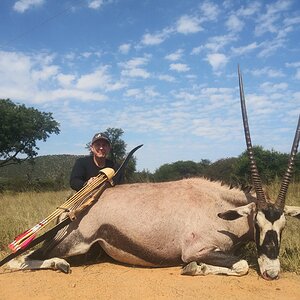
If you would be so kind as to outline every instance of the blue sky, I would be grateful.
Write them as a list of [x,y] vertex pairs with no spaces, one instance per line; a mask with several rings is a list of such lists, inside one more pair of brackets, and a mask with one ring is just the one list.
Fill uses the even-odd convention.
[[300,2],[296,0],[262,1],[250,1],[140,0],[24,0],[16,1],[0,0],[0,98],[8,98],[17,103],[22,103],[53,114],[54,119],[60,123],[61,134],[50,137],[45,143],[40,143],[39,155],[54,154],[87,154],[85,146],[94,134],[109,127],[123,128],[128,150],[141,143],[145,145],[136,153],[138,170],[146,169],[152,172],[163,164],[183,160],[200,161],[204,159],[215,160],[238,155],[245,150],[238,91],[237,64],[241,67],[244,79],[244,87],[253,144],[283,152],[289,152],[300,112]]

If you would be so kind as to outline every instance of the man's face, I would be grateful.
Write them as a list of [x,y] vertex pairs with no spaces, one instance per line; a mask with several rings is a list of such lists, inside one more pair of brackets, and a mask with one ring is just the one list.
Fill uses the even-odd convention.
[[94,155],[98,158],[105,158],[108,154],[110,150],[110,146],[108,142],[105,140],[100,139],[100,140],[95,141],[91,146],[91,150]]

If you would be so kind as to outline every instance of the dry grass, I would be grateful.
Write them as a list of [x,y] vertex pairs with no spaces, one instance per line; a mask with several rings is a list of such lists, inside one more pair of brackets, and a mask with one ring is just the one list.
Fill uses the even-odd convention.
[[[300,220],[291,217],[287,217],[287,224],[284,231],[282,239],[281,255],[282,259],[281,258],[282,269],[295,272],[300,275]],[[300,183],[291,185],[289,189],[288,197],[286,203],[287,205],[291,205],[300,206]]]
[[[8,193],[0,194],[0,259],[9,253],[7,246],[15,237],[40,221],[51,213],[58,206],[62,204],[71,194],[70,190],[65,191],[37,193],[36,192],[16,193]],[[283,271],[291,271],[300,274],[300,222],[294,218],[288,217],[286,226],[282,241],[281,252],[281,263]],[[296,184],[291,184],[290,186],[286,204],[300,206],[300,183]],[[255,248],[251,243],[243,249],[243,254],[255,267],[256,262],[255,255]],[[280,187],[280,183],[276,182],[268,186],[267,190],[271,198],[276,198]]]
[[0,194],[0,212],[1,210],[0,219],[0,258],[9,252],[7,246],[19,234],[30,228],[50,214],[54,210],[66,200],[71,193],[71,191],[60,191],[58,192],[48,192],[38,193],[34,192],[18,193],[8,193]]

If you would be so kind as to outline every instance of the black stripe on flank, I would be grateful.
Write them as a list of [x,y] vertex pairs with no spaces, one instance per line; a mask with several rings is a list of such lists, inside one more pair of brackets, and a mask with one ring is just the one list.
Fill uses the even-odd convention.
[[97,234],[97,238],[100,238],[104,240],[110,245],[114,247],[141,259],[147,262],[157,266],[166,266],[177,265],[182,263],[180,256],[176,257],[164,257],[150,251],[145,247],[135,242],[118,230],[115,226],[108,224],[104,224],[100,226]]

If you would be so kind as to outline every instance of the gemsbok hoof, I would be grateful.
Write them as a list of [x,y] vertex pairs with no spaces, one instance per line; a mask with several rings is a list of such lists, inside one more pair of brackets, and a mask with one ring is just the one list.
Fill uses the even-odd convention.
[[197,263],[194,261],[195,262],[191,262],[187,265],[181,270],[181,275],[188,275],[192,276],[196,275],[198,267]]

